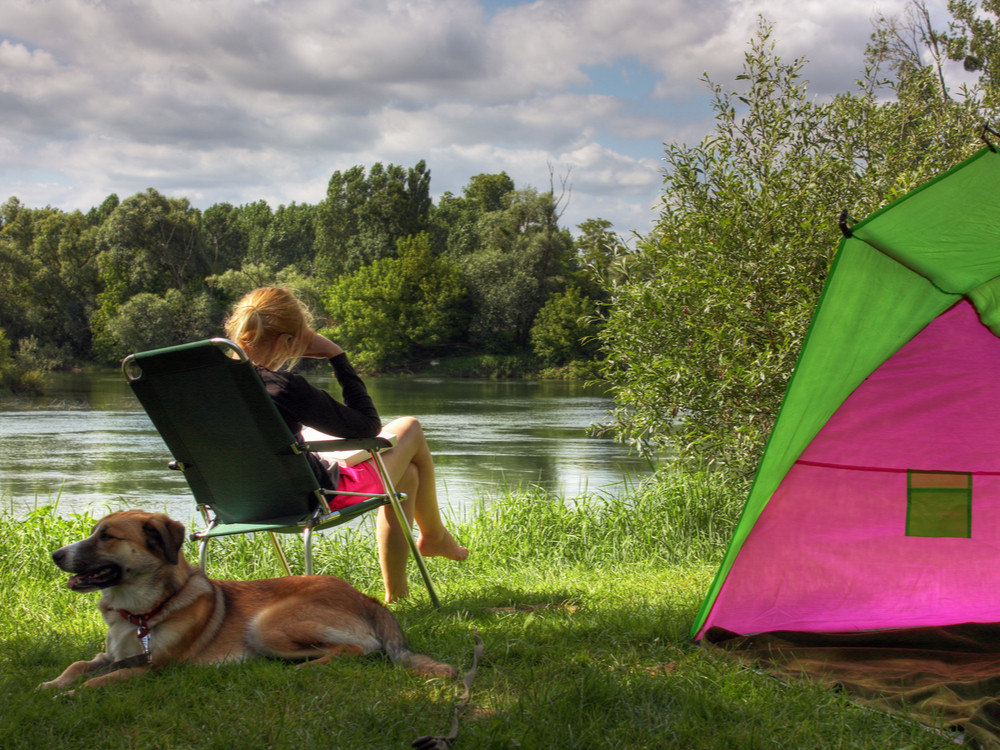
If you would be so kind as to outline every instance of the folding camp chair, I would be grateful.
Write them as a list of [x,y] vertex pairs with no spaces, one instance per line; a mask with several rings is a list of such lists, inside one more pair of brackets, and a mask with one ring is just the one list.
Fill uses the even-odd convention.
[[[205,341],[132,354],[121,365],[131,387],[174,457],[169,466],[183,472],[205,521],[205,528],[190,535],[199,542],[200,565],[207,571],[207,543],[212,537],[267,531],[286,574],[292,573],[276,534],[302,533],[306,574],[312,574],[312,538],[315,531],[339,525],[386,504],[391,505],[403,529],[434,606],[440,603],[400,504],[400,495],[394,488],[379,451],[391,446],[384,438],[335,440],[305,443],[291,433],[245,353],[233,342],[216,337]],[[340,510],[331,510],[327,497],[352,493],[322,489],[305,455],[309,451],[367,450],[384,484],[384,494],[364,495],[365,500]]]

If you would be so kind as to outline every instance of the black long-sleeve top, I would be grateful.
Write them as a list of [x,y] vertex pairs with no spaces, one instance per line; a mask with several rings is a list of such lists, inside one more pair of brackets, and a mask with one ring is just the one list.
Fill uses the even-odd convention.
[[[293,434],[298,435],[305,425],[331,436],[350,438],[367,438],[377,436],[381,429],[381,420],[363,382],[350,363],[344,352],[329,360],[342,391],[343,404],[328,393],[312,385],[301,375],[291,372],[276,372],[258,366],[257,370],[268,392]],[[335,489],[337,481],[336,464],[328,470],[314,455],[309,454],[308,458],[323,487]]]

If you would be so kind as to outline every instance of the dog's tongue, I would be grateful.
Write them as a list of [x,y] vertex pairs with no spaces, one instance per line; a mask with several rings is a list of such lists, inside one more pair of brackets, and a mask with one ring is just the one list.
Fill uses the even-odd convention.
[[67,587],[72,590],[88,591],[97,588],[102,588],[112,584],[115,580],[116,572],[114,568],[110,567],[107,567],[96,570],[75,574],[70,577],[67,581]]

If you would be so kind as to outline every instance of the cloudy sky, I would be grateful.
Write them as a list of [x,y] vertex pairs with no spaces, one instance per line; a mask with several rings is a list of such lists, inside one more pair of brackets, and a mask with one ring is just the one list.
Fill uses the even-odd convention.
[[[572,230],[586,218],[608,218],[619,233],[646,232],[656,216],[664,142],[697,143],[712,126],[709,95],[699,78],[704,71],[720,84],[733,80],[760,13],[774,24],[779,53],[786,60],[805,55],[811,92],[817,96],[848,90],[859,73],[875,15],[902,15],[906,0],[459,0],[0,0],[0,201],[16,195],[24,205],[88,210],[113,192],[123,198],[150,187],[205,208],[217,202],[319,203],[332,172],[380,162],[411,166],[423,158],[432,172],[431,193],[459,192],[473,174],[507,171],[518,187],[548,188],[552,177],[569,188],[562,225]],[[942,14],[945,0],[928,0],[934,14]]]

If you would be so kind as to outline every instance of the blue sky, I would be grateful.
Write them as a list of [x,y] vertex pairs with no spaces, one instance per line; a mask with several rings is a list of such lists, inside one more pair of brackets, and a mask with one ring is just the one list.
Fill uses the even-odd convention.
[[[608,218],[621,235],[647,231],[656,219],[664,142],[696,143],[712,128],[710,97],[699,77],[707,71],[718,83],[732,82],[761,14],[771,22],[782,58],[806,56],[810,90],[819,98],[853,87],[875,14],[902,15],[907,0],[615,0],[538,0],[534,2],[455,0],[140,0],[125,3],[85,0],[5,0],[0,27],[0,201],[15,195],[25,205],[87,210],[114,192],[122,198],[151,187],[204,208],[216,202],[319,203],[331,173],[380,161],[410,166],[423,159],[432,171],[432,193],[459,192],[474,174],[506,171],[519,187],[548,189],[553,172],[570,187],[561,224],[572,230],[587,218]],[[943,19],[944,0],[928,4]]]

